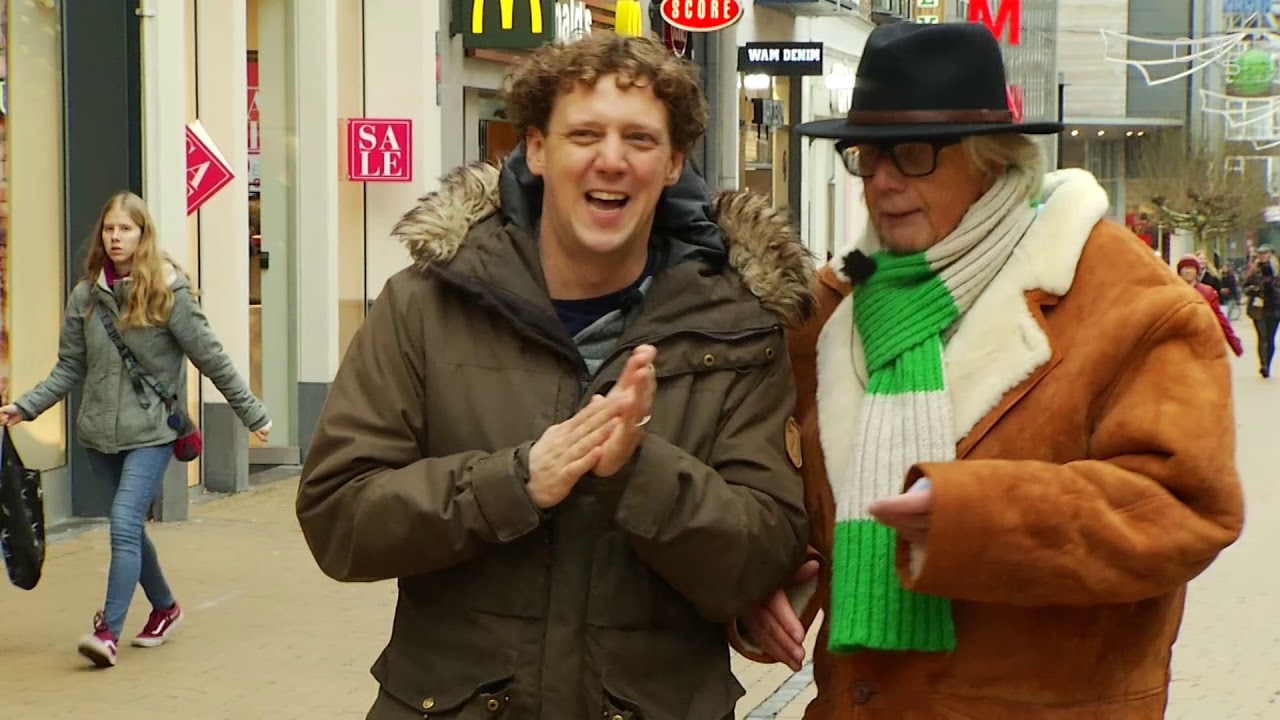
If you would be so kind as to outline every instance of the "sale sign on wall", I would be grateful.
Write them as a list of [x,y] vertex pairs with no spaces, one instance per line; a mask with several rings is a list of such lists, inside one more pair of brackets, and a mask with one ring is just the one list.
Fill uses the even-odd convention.
[[407,119],[382,119],[354,118],[347,120],[347,179],[354,181],[383,181],[404,182],[412,180],[412,121]]
[[186,169],[187,191],[187,211],[189,215],[197,210],[209,199],[233,179],[234,175],[228,163],[218,150],[199,121],[195,120],[186,127]]
[[260,192],[261,163],[260,128],[260,119],[258,103],[259,79],[258,64],[255,51],[247,64],[247,81],[248,153],[248,184],[249,192]]

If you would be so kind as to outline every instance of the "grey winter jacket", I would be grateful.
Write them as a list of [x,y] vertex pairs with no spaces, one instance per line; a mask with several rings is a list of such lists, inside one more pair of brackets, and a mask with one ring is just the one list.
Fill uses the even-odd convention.
[[[14,403],[27,419],[33,419],[58,402],[83,381],[84,393],[77,422],[78,438],[84,446],[105,453],[116,453],[136,448],[160,445],[175,441],[176,432],[168,426],[164,405],[150,387],[144,387],[147,407],[140,401],[119,353],[103,325],[94,303],[103,302],[114,319],[127,304],[133,283],[127,278],[118,280],[110,290],[103,275],[94,283],[79,281],[68,299],[60,336],[59,360],[47,378]],[[120,336],[146,370],[170,393],[176,392],[185,408],[186,358],[219,389],[243,423],[253,431],[268,425],[267,411],[252,394],[213,333],[183,274],[170,270],[170,286],[174,292],[174,304],[167,326],[120,329]]]

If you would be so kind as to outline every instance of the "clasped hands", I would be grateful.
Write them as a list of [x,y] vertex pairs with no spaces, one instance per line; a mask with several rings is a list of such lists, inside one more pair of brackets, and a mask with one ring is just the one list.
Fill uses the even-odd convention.
[[656,385],[653,363],[657,350],[651,345],[642,345],[633,350],[617,382],[606,396],[596,395],[573,417],[546,430],[530,449],[528,491],[537,506],[544,509],[557,505],[566,498],[582,477],[592,472],[601,477],[609,477],[617,473],[631,460],[644,438],[643,425],[647,423],[651,412]]
[[[796,671],[800,671],[805,655],[804,643],[806,630],[783,590],[779,589],[746,611],[741,619],[750,639],[766,654]],[[924,544],[929,530],[932,505],[931,484],[927,478],[922,478],[904,493],[874,501],[867,506],[866,511],[879,522],[894,529],[903,540],[913,544]],[[817,561],[812,560],[803,564],[788,581],[788,585],[808,582],[814,578],[819,568]]]

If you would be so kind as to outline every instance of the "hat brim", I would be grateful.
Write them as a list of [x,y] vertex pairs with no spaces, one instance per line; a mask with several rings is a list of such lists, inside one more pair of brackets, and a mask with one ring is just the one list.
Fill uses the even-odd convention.
[[1064,128],[1063,124],[1054,122],[1020,123],[974,123],[966,124],[946,123],[863,125],[850,123],[845,119],[838,118],[808,122],[798,125],[795,129],[799,134],[812,137],[856,142],[905,141],[931,138],[1005,134],[1019,134],[1042,135],[1061,133]]

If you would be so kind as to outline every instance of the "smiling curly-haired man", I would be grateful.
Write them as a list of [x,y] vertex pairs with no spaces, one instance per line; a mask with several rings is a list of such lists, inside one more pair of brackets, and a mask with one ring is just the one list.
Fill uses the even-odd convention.
[[593,720],[625,717],[731,719],[742,690],[730,670],[724,624],[778,584],[801,561],[807,532],[800,481],[793,383],[781,328],[807,314],[811,265],[789,222],[764,198],[740,192],[713,197],[684,159],[706,128],[707,109],[694,69],[652,40],[599,34],[566,45],[541,48],[512,72],[507,87],[508,111],[524,139],[502,166],[461,167],[405,215],[393,233],[407,245],[416,263],[390,280],[352,344],[332,387],[303,472],[296,510],[307,541],[323,572],[344,582],[397,578],[400,592],[391,640],[372,670],[381,687],[369,718],[491,717]]

